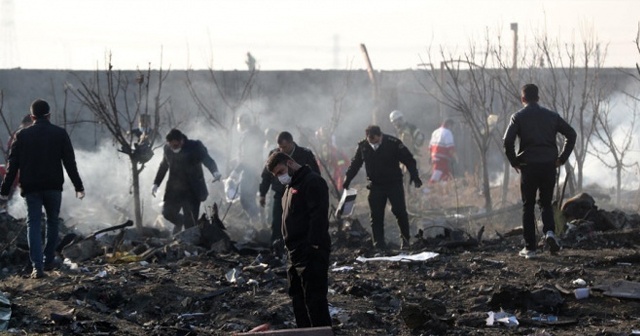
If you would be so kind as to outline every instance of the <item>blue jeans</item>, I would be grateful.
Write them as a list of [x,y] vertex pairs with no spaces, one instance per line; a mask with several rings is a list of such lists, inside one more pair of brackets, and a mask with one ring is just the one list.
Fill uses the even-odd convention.
[[[43,263],[53,263],[55,256],[55,251],[58,239],[59,221],[59,216],[61,204],[62,191],[52,190],[33,192],[25,195],[27,207],[27,225],[28,229],[27,231],[30,257],[33,268],[43,270]],[[44,206],[47,218],[46,231],[46,243],[44,249],[44,258],[43,258],[41,225],[42,221],[42,207]]]

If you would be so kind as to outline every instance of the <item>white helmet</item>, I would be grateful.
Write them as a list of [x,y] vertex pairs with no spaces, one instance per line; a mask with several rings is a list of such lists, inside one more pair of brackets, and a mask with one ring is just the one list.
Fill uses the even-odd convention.
[[390,122],[393,123],[399,120],[404,118],[403,114],[398,110],[395,110],[391,112],[389,116]]

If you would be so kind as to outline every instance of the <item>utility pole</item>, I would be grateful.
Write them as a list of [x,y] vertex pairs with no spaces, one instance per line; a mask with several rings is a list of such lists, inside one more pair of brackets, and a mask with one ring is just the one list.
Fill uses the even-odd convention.
[[368,75],[373,87],[373,91],[374,107],[372,113],[372,123],[377,125],[377,117],[379,106],[380,99],[379,98],[379,89],[378,84],[372,64],[368,54],[366,46],[364,44],[360,44],[360,48],[363,54],[367,68]]
[[515,75],[515,70],[517,69],[518,55],[518,23],[511,23],[510,27],[513,32],[513,55],[512,68]]

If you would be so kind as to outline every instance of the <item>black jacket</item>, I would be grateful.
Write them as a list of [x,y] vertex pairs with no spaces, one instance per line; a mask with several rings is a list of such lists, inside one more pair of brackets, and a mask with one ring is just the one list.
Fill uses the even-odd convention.
[[168,145],[165,145],[163,149],[163,158],[161,162],[154,181],[154,185],[160,185],[167,171],[169,171],[169,176],[166,187],[164,201],[181,199],[185,197],[193,196],[197,197],[200,201],[206,200],[208,193],[203,173],[202,164],[213,174],[218,171],[215,161],[210,157],[206,148],[199,140],[188,140],[185,135],[183,147],[179,153],[174,153]]
[[[278,179],[271,174],[264,166],[261,176],[262,181],[261,181],[259,190],[261,198],[262,197],[266,196],[270,186],[275,193],[273,198],[281,198],[285,190],[285,186],[280,183]],[[312,151],[304,147],[298,146],[294,141],[294,149],[292,154],[290,155],[292,159],[302,166],[307,165],[316,173],[320,174],[320,170],[315,157]],[[270,151],[269,156],[275,152],[279,151],[279,147]]]
[[67,132],[62,128],[52,124],[46,119],[37,119],[32,125],[21,130],[16,135],[15,140],[12,144],[8,160],[8,166],[6,175],[0,191],[0,195],[9,195],[11,187],[19,169],[20,176],[21,196],[35,191],[58,190],[62,191],[64,181],[63,166],[77,191],[84,191],[83,184],[78,172],[75,157],[74,150]]
[[[504,136],[504,147],[505,153],[512,167],[517,167],[522,164],[533,163],[551,163],[559,160],[562,165],[566,162],[574,147],[577,135],[574,129],[557,113],[549,110],[540,106],[536,103],[530,103],[519,111],[513,114]],[[558,132],[565,137],[562,153],[558,156],[558,150],[556,142],[556,136]],[[520,138],[518,153],[516,155],[515,146],[516,136]]]
[[[289,252],[291,261],[293,265],[304,263],[313,251],[317,251],[324,253],[329,253],[331,244],[328,231],[329,223],[328,217],[329,209],[329,197],[327,184],[320,175],[307,166],[303,166],[293,174],[290,184],[286,188],[283,200],[283,219],[282,232],[285,244]],[[315,245],[320,247],[316,250],[310,247]]]
[[368,182],[374,185],[386,185],[396,183],[402,183],[403,179],[403,174],[399,164],[402,163],[407,169],[411,177],[415,178],[419,176],[415,160],[408,148],[397,138],[383,133],[381,142],[377,150],[374,150],[366,139],[359,141],[355,154],[351,160],[351,164],[347,170],[344,185],[348,186],[364,163]]

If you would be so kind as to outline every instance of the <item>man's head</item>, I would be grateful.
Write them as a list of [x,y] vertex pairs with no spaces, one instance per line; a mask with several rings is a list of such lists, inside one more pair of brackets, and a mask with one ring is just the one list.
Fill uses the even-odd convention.
[[277,140],[278,148],[283,152],[289,155],[291,154],[295,147],[295,143],[294,142],[293,137],[290,132],[284,131],[278,135]]
[[378,144],[381,142],[382,137],[382,133],[380,127],[376,125],[371,125],[366,128],[365,133],[368,142],[373,145]]
[[151,118],[149,114],[140,114],[139,119],[139,128],[147,128],[151,126]]
[[23,118],[21,122],[21,127],[23,128],[28,126],[32,124],[33,123],[32,116],[31,114],[26,114]]
[[453,127],[454,123],[453,119],[448,118],[443,121],[442,126],[449,129]]
[[36,99],[36,100],[32,102],[30,110],[31,114],[31,118],[34,120],[40,119],[44,119],[49,118],[50,114],[50,108],[49,104],[45,101],[40,99]]
[[178,153],[181,149],[184,144],[184,141],[186,137],[180,130],[176,129],[173,129],[169,131],[169,132],[166,136],[166,140],[167,144],[174,153]]
[[265,166],[269,172],[273,175],[277,177],[280,182],[285,185],[289,184],[291,177],[301,166],[297,163],[288,155],[280,151],[279,152],[275,152],[268,158]]
[[539,92],[538,87],[534,84],[527,84],[522,87],[521,94],[521,100],[523,104],[535,103],[538,102],[539,98]]
[[401,111],[395,110],[391,112],[389,116],[390,122],[396,127],[402,126],[403,125],[405,121],[404,118],[404,116]]

